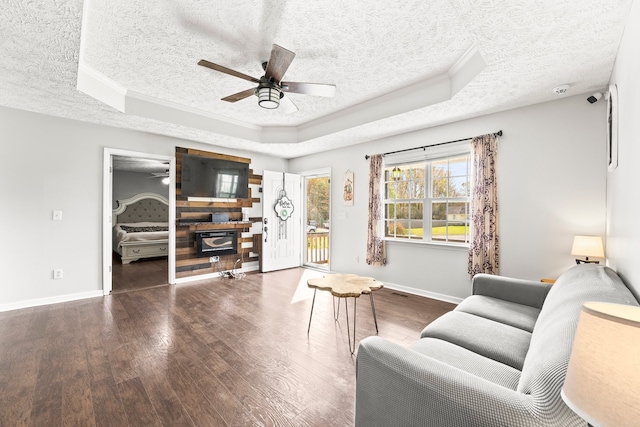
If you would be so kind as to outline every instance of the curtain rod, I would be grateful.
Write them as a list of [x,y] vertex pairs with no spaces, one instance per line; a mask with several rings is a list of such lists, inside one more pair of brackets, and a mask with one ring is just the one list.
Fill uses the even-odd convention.
[[[465,138],[457,140],[449,141],[430,145],[411,148],[400,150],[388,152],[381,154],[384,156],[392,154],[420,149],[423,149],[443,145],[470,140],[474,137],[468,137],[470,138]],[[492,134],[495,136],[502,136],[504,131],[500,130]],[[369,155],[365,155],[365,160],[367,160],[371,157]]]

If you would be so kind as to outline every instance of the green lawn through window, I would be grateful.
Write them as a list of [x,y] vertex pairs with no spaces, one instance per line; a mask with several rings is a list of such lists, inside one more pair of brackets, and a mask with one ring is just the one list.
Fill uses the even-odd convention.
[[[468,233],[468,227],[464,226],[449,226],[449,235],[464,235]],[[435,227],[432,227],[432,235],[445,235],[447,231],[445,226],[439,226]],[[406,234],[406,235],[419,236],[423,236],[423,228],[410,228]]]

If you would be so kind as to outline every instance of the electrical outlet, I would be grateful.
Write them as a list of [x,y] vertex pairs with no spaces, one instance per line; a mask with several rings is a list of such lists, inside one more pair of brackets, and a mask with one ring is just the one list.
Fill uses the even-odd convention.
[[217,262],[219,262],[219,256],[211,256],[209,259],[210,263]]
[[55,280],[62,279],[63,277],[63,269],[54,269],[53,272],[53,279]]
[[359,263],[359,256],[355,256],[354,259],[355,263]]

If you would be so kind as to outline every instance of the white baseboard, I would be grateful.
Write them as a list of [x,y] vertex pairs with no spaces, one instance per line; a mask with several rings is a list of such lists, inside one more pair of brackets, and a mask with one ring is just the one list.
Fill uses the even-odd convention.
[[[87,292],[21,301],[5,304],[0,304],[0,312],[15,310],[19,309],[59,303],[104,296],[102,290],[96,290]],[[389,282],[384,282],[385,288],[443,301],[455,304],[458,304],[464,299],[451,296],[400,285]],[[217,272],[207,274],[187,277],[176,279],[176,284],[186,283],[194,281],[218,278],[219,274]],[[256,262],[256,265],[252,265],[246,268],[238,269],[237,272],[245,272],[257,271],[259,267]]]
[[[213,272],[215,273],[210,273],[199,275],[180,278],[177,278],[175,283],[179,284],[202,280],[218,278],[221,276],[218,272]],[[256,265],[247,267],[245,268],[237,269],[236,272],[242,272],[244,273],[253,271],[257,271],[260,267],[256,261]],[[226,270],[225,272],[230,272],[233,270]],[[249,264],[248,262],[244,264]]]
[[0,312],[15,310],[26,308],[72,301],[84,299],[104,296],[102,289],[94,291],[72,294],[50,297],[29,300],[25,300],[12,303],[4,304],[0,305]]
[[[405,286],[385,281],[383,281],[384,287],[390,289],[400,291],[406,293],[429,298],[451,303],[458,304],[464,300],[464,298],[454,297],[449,295],[441,294],[420,289]],[[328,271],[327,273],[335,274],[340,272],[334,271]],[[309,266],[305,266],[304,268],[313,268]]]
[[463,301],[463,298],[460,298],[438,293],[427,291],[420,289],[399,285],[392,283],[388,282],[384,282],[384,287],[390,289],[400,291],[402,292],[434,299],[451,303],[458,304]]

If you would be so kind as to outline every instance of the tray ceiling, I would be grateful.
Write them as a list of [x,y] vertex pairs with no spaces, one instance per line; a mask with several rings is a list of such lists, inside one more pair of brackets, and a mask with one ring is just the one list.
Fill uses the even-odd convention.
[[[322,2],[237,0],[232,2],[145,0],[96,0],[57,2],[5,0],[0,20],[4,35],[1,43],[5,58],[0,65],[0,105],[90,122],[138,130],[290,158],[499,111],[556,99],[552,87],[566,83],[571,85],[567,95],[602,91],[608,82],[631,0],[479,2],[467,0],[405,1],[400,8],[391,2],[349,2],[326,0]],[[292,114],[260,108],[253,96],[234,104],[219,99],[252,87],[252,83],[196,65],[202,58],[258,78],[262,75],[261,63],[268,59],[273,42],[297,53],[284,80],[336,84],[336,95],[332,98],[288,94],[299,110]]]

